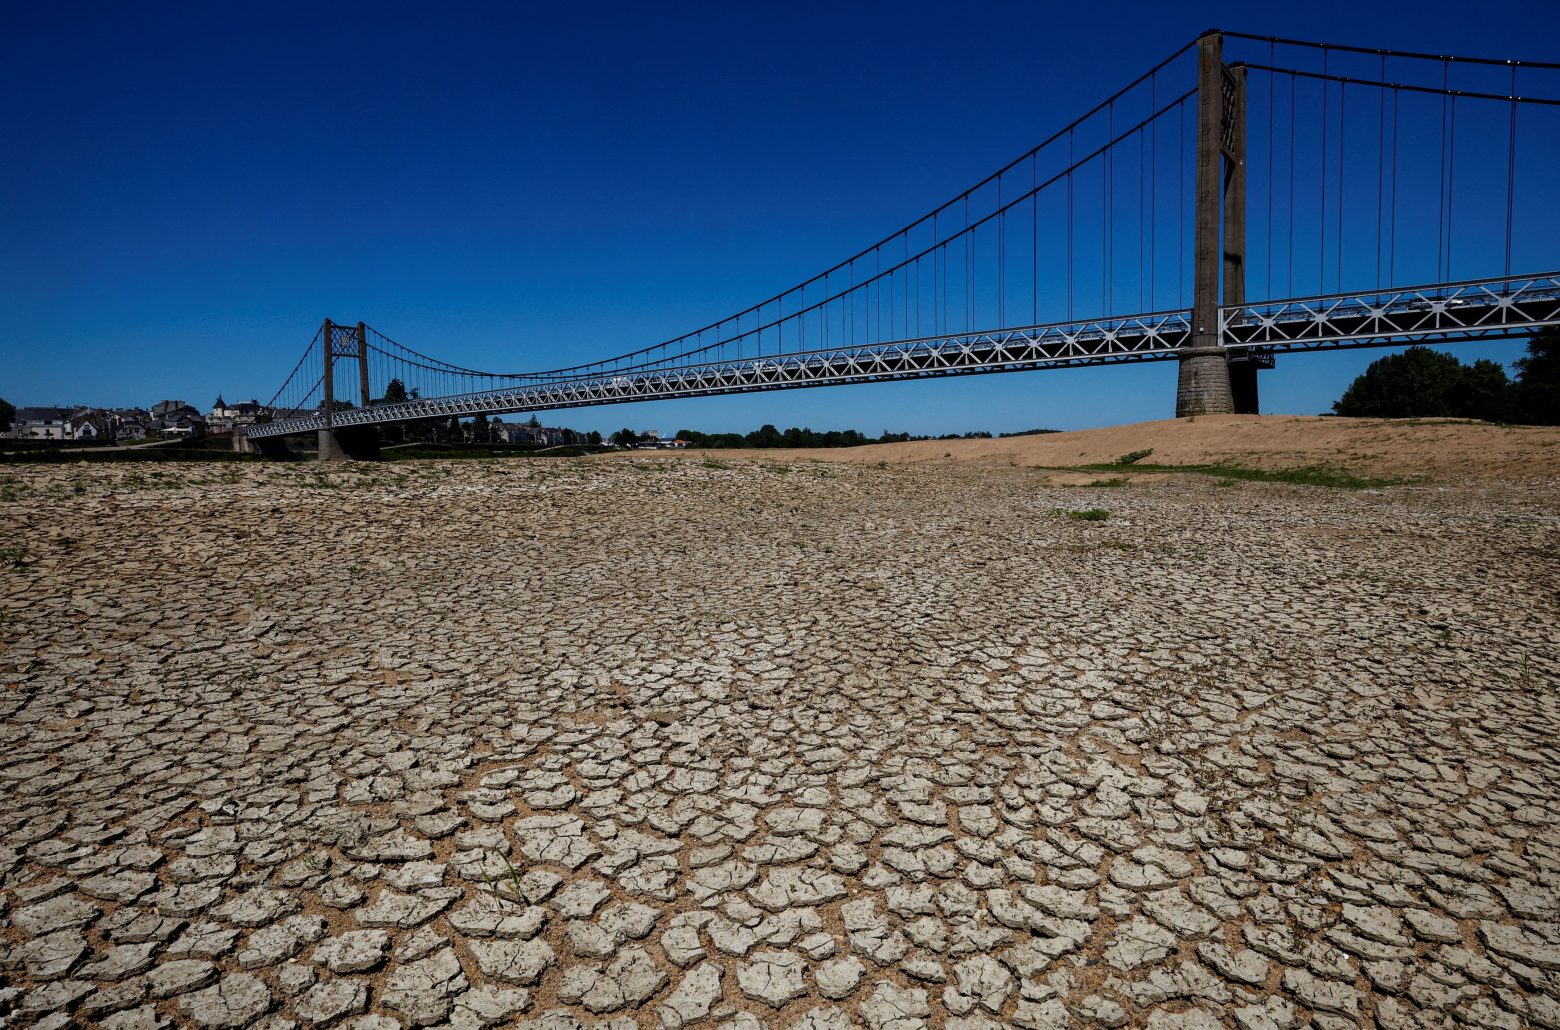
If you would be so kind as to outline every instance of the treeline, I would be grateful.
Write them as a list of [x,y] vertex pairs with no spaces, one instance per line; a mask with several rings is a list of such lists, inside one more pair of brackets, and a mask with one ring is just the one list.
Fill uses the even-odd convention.
[[[709,434],[690,429],[679,430],[677,437],[698,448],[833,448],[923,440],[990,439],[993,435],[988,432],[975,432],[937,436],[923,436],[885,431],[878,437],[870,437],[856,430],[846,430],[819,432],[806,428],[794,427],[781,431],[775,425],[767,424],[747,434],[729,433]],[[633,435],[625,429],[611,438],[613,442],[620,442],[624,433]]]
[[1490,422],[1535,425],[1560,425],[1560,331],[1550,330],[1529,340],[1526,356],[1515,363],[1516,377],[1509,379],[1503,365],[1481,358],[1466,366],[1455,356],[1420,346],[1376,360],[1347,389],[1333,407],[1334,413],[1341,416],[1400,418],[1448,417],[1477,419]]

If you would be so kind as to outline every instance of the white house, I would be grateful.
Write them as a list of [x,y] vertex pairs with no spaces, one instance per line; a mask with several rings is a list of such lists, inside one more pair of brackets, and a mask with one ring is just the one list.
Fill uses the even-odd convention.
[[70,423],[72,413],[78,409],[59,407],[24,407],[17,410],[14,418],[12,435],[20,439],[64,440],[73,438]]

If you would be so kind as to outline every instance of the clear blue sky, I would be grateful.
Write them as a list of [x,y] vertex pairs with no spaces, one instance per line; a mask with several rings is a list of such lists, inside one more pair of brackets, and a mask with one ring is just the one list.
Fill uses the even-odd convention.
[[[1553,61],[1560,33],[1560,7],[1547,3],[1502,4],[1496,17],[1466,4],[1317,2],[1295,5],[1121,3],[1102,5],[925,3],[644,5],[64,3],[0,9],[0,394],[15,403],[151,404],[160,398],[269,397],[323,317],[367,322],[407,344],[470,367],[527,368],[583,361],[673,336],[769,296],[894,230],[1021,153],[1207,26],[1373,46]],[[1175,367],[1168,363],[588,409],[547,419],[576,427],[746,430],[762,423],[931,433],[1097,425],[1171,415]],[[1317,413],[1381,351],[1290,357],[1263,378],[1265,411]],[[1510,362],[1520,343],[1456,348]]]

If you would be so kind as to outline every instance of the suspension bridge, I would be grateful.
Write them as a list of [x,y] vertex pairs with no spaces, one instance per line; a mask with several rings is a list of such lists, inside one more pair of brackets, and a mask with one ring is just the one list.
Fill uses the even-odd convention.
[[[781,293],[684,335],[603,359],[563,367],[517,372],[480,370],[432,357],[361,323],[324,322],[268,406],[269,420],[249,427],[239,446],[318,432],[321,458],[341,456],[340,438],[388,424],[684,397],[1150,361],[1178,361],[1177,415],[1258,412],[1258,374],[1285,352],[1521,338],[1560,320],[1560,64],[1416,53],[1211,31],[1184,46],[1021,156],[898,231]],[[340,400],[337,364],[356,364],[355,402]]]

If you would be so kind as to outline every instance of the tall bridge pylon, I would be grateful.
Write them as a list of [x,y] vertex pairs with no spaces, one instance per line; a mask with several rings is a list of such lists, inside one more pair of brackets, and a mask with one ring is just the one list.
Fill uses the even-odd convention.
[[[1245,212],[1245,72],[1224,64],[1222,34],[1210,31],[1197,40],[1197,98],[1194,290],[1191,339],[1180,351],[1176,411],[1177,417],[1238,412],[1232,382],[1231,354],[1220,344],[1218,319],[1221,302],[1239,303],[1244,300]],[[1241,396],[1248,413],[1256,413],[1257,399],[1254,362],[1242,361]]]

